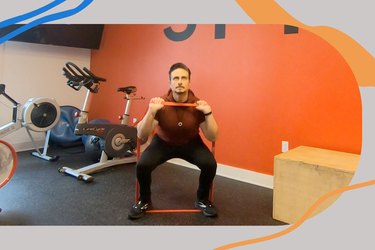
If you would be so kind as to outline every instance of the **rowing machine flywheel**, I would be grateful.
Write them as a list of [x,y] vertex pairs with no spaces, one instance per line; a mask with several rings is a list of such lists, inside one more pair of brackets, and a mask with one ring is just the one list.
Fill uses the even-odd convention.
[[37,97],[35,98],[31,98],[24,104],[22,112],[22,121],[23,125],[36,132],[44,132],[50,129],[55,126],[58,122],[61,114],[59,106],[55,100],[51,98]]

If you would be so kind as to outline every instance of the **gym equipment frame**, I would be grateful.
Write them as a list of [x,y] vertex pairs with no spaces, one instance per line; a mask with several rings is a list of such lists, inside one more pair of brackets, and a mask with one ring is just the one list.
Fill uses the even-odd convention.
[[125,93],[126,102],[124,114],[119,117],[121,122],[120,124],[92,124],[88,123],[88,114],[87,105],[88,99],[91,93],[95,94],[98,93],[100,83],[107,80],[103,78],[96,76],[89,70],[85,67],[81,70],[78,66],[71,62],[67,62],[65,67],[63,68],[64,74],[68,79],[67,85],[78,91],[82,87],[86,87],[87,91],[83,106],[80,113],[78,123],[75,128],[75,134],[80,135],[92,135],[97,136],[105,140],[104,146],[104,150],[102,150],[99,162],[78,169],[74,169],[64,166],[58,169],[58,172],[68,174],[86,182],[92,182],[94,179],[90,174],[111,166],[130,163],[135,163],[137,159],[134,153],[137,143],[137,131],[136,127],[128,126],[129,113],[132,101],[135,100],[145,99],[142,97],[136,97],[136,86],[129,86],[117,89],[117,91]]
[[[12,121],[0,127],[0,138],[1,138],[23,127],[25,128],[31,140],[36,152],[32,152],[33,156],[49,161],[54,161],[58,159],[58,156],[51,156],[47,155],[48,145],[50,134],[50,129],[56,125],[60,117],[60,108],[56,101],[52,98],[36,97],[28,99],[26,103],[22,106],[12,98],[5,92],[5,84],[0,84],[0,95],[4,96],[13,106]],[[47,132],[46,135],[44,145],[43,152],[40,151],[35,142],[30,131],[39,132]]]

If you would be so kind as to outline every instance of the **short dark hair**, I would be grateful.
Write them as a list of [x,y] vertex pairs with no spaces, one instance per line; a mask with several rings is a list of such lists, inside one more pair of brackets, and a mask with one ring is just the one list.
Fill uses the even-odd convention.
[[176,63],[171,66],[169,72],[169,77],[171,80],[171,73],[175,70],[179,68],[186,70],[188,72],[189,80],[190,78],[191,72],[189,68],[184,63],[178,62],[180,63]]

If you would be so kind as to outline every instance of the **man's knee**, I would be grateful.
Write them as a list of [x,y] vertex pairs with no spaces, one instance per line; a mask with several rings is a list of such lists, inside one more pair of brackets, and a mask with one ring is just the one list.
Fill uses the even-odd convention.
[[198,167],[202,170],[205,171],[211,172],[212,173],[216,173],[217,168],[217,164],[216,160],[212,157],[208,157],[204,159],[200,162],[200,163]]

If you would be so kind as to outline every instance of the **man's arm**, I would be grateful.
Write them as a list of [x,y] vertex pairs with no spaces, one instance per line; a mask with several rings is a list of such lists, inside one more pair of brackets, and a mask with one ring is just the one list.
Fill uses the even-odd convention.
[[200,127],[204,135],[208,140],[212,141],[216,141],[218,133],[218,127],[215,119],[212,113],[212,110],[210,106],[206,101],[200,100],[198,101],[197,102],[198,106],[196,108],[202,112],[205,116],[205,121],[200,124]]
[[148,138],[153,131],[155,127],[158,123],[156,119],[155,121],[155,116],[158,110],[165,106],[161,103],[165,100],[164,99],[157,97],[150,99],[149,107],[145,115],[141,121],[137,124],[137,134],[138,138],[146,142]]

